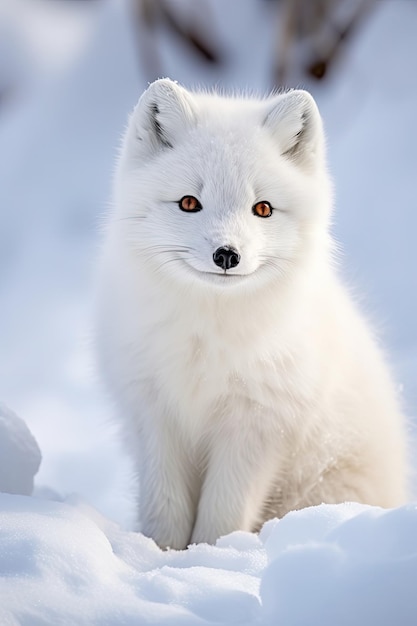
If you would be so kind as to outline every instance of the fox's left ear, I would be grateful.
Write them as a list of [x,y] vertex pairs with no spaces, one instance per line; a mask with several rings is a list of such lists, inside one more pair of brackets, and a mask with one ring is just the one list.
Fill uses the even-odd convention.
[[316,104],[312,96],[304,90],[294,90],[275,97],[264,120],[264,126],[271,131],[278,144],[281,154],[290,158],[301,165],[310,166],[318,159],[323,159],[324,139],[321,118]]
[[175,82],[169,79],[159,79],[152,83],[143,94],[132,114],[129,125],[130,141],[134,141],[138,153],[149,152],[156,152],[165,148],[172,148],[183,132],[195,122],[195,108],[192,96],[188,91]]

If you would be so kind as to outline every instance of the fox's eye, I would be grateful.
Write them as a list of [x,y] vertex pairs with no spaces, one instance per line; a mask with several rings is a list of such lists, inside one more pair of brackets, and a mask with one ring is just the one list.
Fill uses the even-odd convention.
[[252,209],[253,214],[263,218],[270,217],[272,214],[272,209],[270,203],[266,201],[262,201],[255,204]]
[[193,196],[184,196],[179,202],[179,206],[181,210],[188,212],[197,212],[201,210],[202,206],[198,199]]

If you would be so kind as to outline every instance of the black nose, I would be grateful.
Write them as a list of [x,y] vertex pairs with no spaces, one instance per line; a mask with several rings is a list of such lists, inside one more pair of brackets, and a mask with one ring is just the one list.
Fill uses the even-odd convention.
[[218,266],[225,270],[236,267],[240,261],[240,256],[238,252],[234,249],[229,247],[220,247],[214,252],[213,257],[214,263]]

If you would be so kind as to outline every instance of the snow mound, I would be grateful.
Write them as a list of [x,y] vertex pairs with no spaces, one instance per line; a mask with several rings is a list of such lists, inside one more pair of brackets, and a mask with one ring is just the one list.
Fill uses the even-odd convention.
[[413,626],[417,623],[417,597],[415,591],[417,575],[417,504],[388,511],[356,504],[323,505],[288,514],[284,519],[267,522],[259,535],[238,531],[220,539],[215,546],[194,545],[185,551],[161,551],[152,540],[138,534],[124,531],[82,503],[59,503],[5,494],[0,496],[0,624],[10,626],[21,624],[44,626],[66,624],[111,626],[164,625],[242,624],[300,626],[312,625],[331,626],[337,625],[378,626],[397,624]]
[[0,491],[15,494],[30,495],[33,490],[33,479],[39,468],[41,461],[41,453],[37,443],[24,421],[4,405],[0,403]]

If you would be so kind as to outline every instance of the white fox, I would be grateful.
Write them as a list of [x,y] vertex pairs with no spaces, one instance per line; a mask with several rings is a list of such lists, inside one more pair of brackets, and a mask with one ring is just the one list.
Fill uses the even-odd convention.
[[113,205],[109,218],[100,273],[98,347],[102,372],[116,400],[124,435],[139,476],[139,529],[163,547],[183,549],[190,543],[213,541],[234,530],[258,530],[265,520],[311,504],[356,501],[390,508],[407,500],[405,427],[392,382],[376,342],[335,271],[329,227],[332,196],[325,160],[322,122],[313,98],[306,91],[294,90],[262,100],[191,92],[164,78],[149,85],[129,120],[115,179]]

